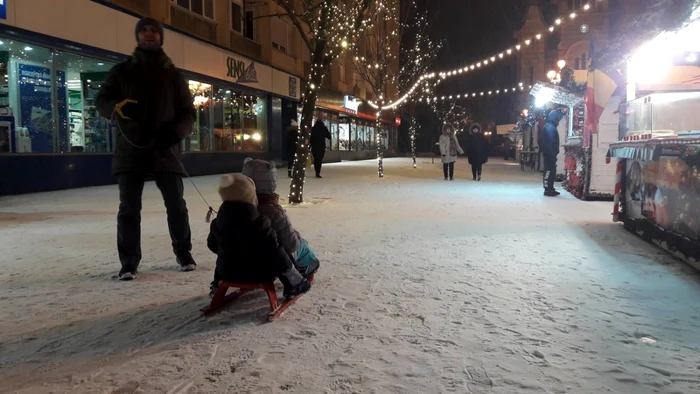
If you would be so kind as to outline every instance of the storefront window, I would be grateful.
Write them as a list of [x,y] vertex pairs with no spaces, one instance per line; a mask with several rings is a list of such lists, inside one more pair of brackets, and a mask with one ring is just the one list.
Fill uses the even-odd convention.
[[331,134],[330,150],[339,150],[339,119],[337,114],[332,117],[331,121],[331,125],[329,129]]
[[361,136],[364,132],[364,126],[359,122],[355,124],[351,131],[351,151],[357,151],[361,150],[361,142],[362,138]]
[[242,110],[243,122],[243,133],[241,137],[242,151],[248,152],[257,151],[265,151],[267,125],[266,127],[266,98],[263,96],[251,95],[243,95],[243,106]]
[[215,90],[214,101],[214,151],[229,151],[252,152],[266,150],[266,97],[245,93],[228,88],[217,87]]
[[386,126],[382,126],[381,129],[381,134],[379,140],[379,142],[381,146],[381,150],[387,150],[388,144],[388,129]]
[[339,143],[339,150],[344,151],[350,150],[350,135],[352,126],[349,118],[341,118],[338,126],[339,130],[339,135],[338,139]]
[[191,132],[184,142],[184,150],[192,152],[201,151],[211,151],[212,143],[211,123],[212,85],[196,81],[189,80],[188,83],[192,97],[196,112],[195,121]]
[[[0,129],[0,151],[11,153],[53,153],[58,151],[58,137],[56,121],[54,117],[54,100],[52,54],[48,49],[0,38],[0,75],[4,76],[0,90],[0,121],[6,125]],[[65,82],[65,71],[57,74]]]
[[375,126],[373,125],[367,127],[366,138],[366,149],[371,150],[376,150],[376,139]]
[[62,52],[54,52],[54,60],[56,75],[55,94],[57,99],[58,127],[58,139],[60,152],[71,152],[75,153],[86,152],[110,152],[112,148],[112,128],[110,120],[101,117],[96,108],[96,100],[102,85],[106,79],[109,71],[113,64],[99,60]]

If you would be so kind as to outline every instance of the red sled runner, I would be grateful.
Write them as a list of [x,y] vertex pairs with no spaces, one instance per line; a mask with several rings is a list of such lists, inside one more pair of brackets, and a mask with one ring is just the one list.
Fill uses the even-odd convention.
[[[209,306],[201,309],[203,316],[209,316],[220,311],[225,307],[244,295],[255,289],[261,289],[265,291],[268,297],[271,310],[268,314],[268,320],[271,321],[279,317],[304,294],[297,295],[290,299],[279,303],[274,281],[263,283],[253,284],[237,283],[221,281],[215,294],[211,301]],[[229,288],[240,289],[229,294],[226,294]],[[314,278],[312,274],[307,280],[311,283],[313,283]]]

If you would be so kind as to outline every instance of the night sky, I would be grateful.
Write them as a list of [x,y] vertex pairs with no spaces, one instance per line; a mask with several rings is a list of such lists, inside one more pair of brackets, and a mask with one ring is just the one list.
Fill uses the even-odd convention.
[[[523,22],[528,0],[416,0],[418,7],[427,10],[432,20],[430,35],[434,38],[441,38],[445,40],[445,47],[438,55],[435,63],[438,70],[448,71],[484,59],[513,44],[513,33],[520,28]],[[511,61],[501,61],[482,70],[449,79],[438,88],[438,95],[463,94],[467,92],[486,90],[493,90],[516,86],[515,56]],[[515,123],[515,118],[519,112],[515,107],[515,96],[498,96],[491,98],[481,98],[459,101],[460,105],[466,108],[473,121],[485,124],[492,122],[499,124]],[[432,137],[433,131],[439,126],[425,124],[426,132],[420,133],[419,144],[427,147],[438,134]]]

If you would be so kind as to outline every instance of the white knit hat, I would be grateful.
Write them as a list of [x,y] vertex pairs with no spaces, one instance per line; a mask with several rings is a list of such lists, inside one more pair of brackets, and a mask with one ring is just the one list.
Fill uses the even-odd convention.
[[251,204],[257,207],[258,203],[256,192],[255,184],[249,177],[239,174],[229,174],[221,177],[220,182],[219,193],[223,201],[238,202],[242,202]]

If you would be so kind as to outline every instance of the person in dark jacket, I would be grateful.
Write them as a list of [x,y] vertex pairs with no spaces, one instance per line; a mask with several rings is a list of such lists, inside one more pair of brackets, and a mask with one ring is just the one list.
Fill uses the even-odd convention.
[[539,149],[543,156],[544,172],[543,179],[544,195],[553,197],[561,194],[553,188],[557,170],[556,165],[560,142],[558,128],[559,123],[563,117],[563,113],[556,109],[549,112],[545,125],[543,126],[539,142]]
[[314,162],[314,166],[316,174],[316,178],[321,178],[321,170],[326,148],[326,140],[332,140],[331,133],[325,125],[324,122],[318,119],[312,129],[310,139],[310,144]]
[[195,109],[187,83],[162,49],[164,31],[162,25],[154,19],[144,18],[137,23],[135,33],[138,45],[131,57],[111,69],[97,97],[96,106],[101,116],[116,121],[117,127],[112,169],[118,179],[120,202],[117,224],[117,245],[122,268],[119,273],[119,280],[130,280],[135,278],[141,258],[141,209],[143,188],[147,177],[153,177],[162,194],[167,211],[168,225],[176,260],[184,272],[196,269],[196,264],[191,254],[191,234],[182,178],[185,174],[181,164],[180,141],[191,132],[195,117]]
[[292,120],[290,125],[287,129],[287,143],[288,165],[288,174],[289,178],[292,178],[293,164],[297,149],[297,145],[299,133],[298,125],[296,121]]
[[472,168],[473,179],[480,181],[482,176],[482,165],[488,161],[488,144],[483,134],[481,126],[477,123],[475,123],[470,126],[467,138],[467,152],[468,160]]
[[308,291],[311,285],[296,269],[291,258],[279,241],[276,233],[269,220],[258,213],[255,183],[251,179],[241,174],[232,174],[221,177],[219,193],[223,201],[218,211],[217,218],[212,221],[207,242],[208,248],[217,255],[215,274],[210,290],[210,297],[214,294],[221,280],[243,283],[258,283],[267,282],[279,278],[284,286],[284,295],[288,298]]

